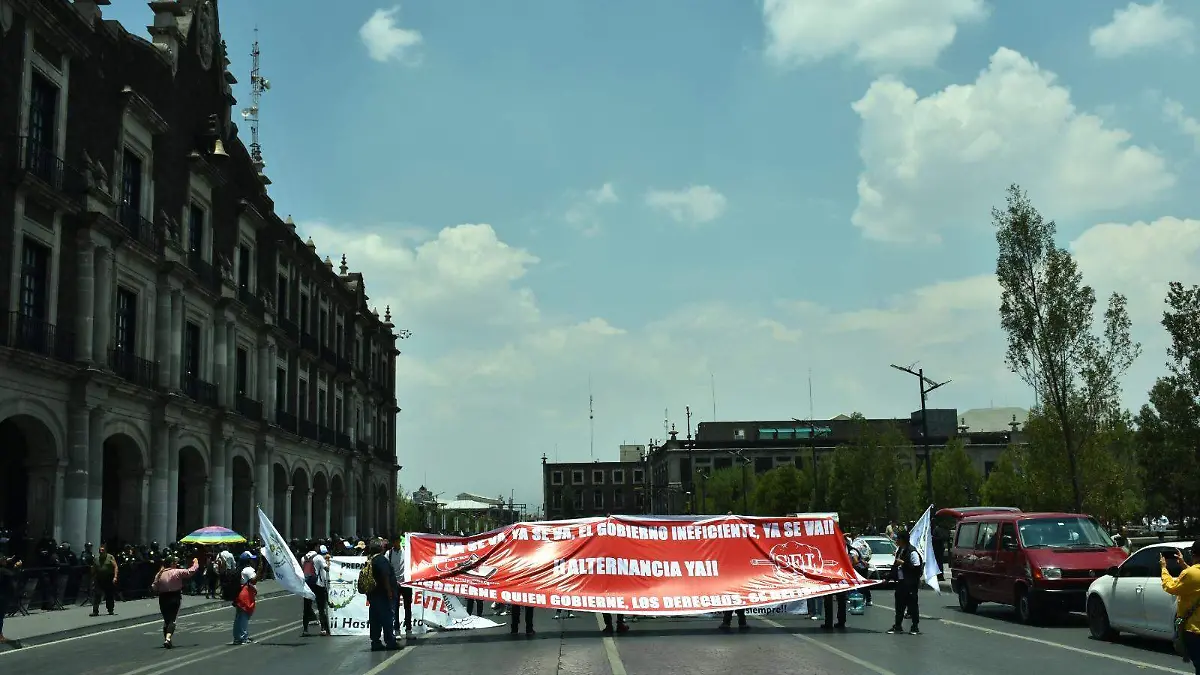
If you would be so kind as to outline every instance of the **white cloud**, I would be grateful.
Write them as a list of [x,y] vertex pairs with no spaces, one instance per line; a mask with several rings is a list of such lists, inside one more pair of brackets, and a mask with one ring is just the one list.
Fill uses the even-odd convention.
[[573,197],[564,214],[564,219],[570,226],[579,230],[586,236],[595,236],[603,229],[603,223],[601,217],[601,211],[603,207],[619,203],[620,199],[612,183],[607,182],[599,187],[587,190]]
[[1049,218],[1066,218],[1152,202],[1175,184],[1175,178],[1157,152],[1132,144],[1130,132],[1105,125],[1103,118],[1078,110],[1057,77],[1011,49],[1000,48],[973,84],[950,86],[925,98],[896,78],[879,78],[853,107],[862,120],[860,155],[864,165],[858,181],[859,202],[851,220],[868,238],[895,241],[937,241],[943,231],[959,228],[985,228],[989,222],[989,205],[999,199],[1008,183],[1019,182]]
[[[715,378],[720,419],[785,419],[808,414],[807,391],[797,385],[813,370],[816,415],[861,411],[870,416],[903,415],[918,406],[910,379],[894,374],[887,365],[917,361],[934,377],[954,381],[931,398],[931,405],[966,408],[989,405],[1028,405],[1033,397],[1003,366],[1004,342],[998,320],[999,289],[991,273],[940,282],[887,297],[880,304],[848,309],[824,307],[802,298],[768,300],[767,304],[709,302],[677,307],[643,324],[619,326],[585,312],[562,315],[542,308],[530,287],[528,272],[539,263],[536,254],[505,244],[489,225],[463,225],[446,228],[429,240],[414,244],[394,241],[390,233],[306,223],[300,231],[313,236],[321,253],[337,259],[345,249],[352,270],[364,272],[371,305],[391,304],[396,325],[413,330],[398,365],[401,482],[411,489],[426,478],[436,491],[510,492],[533,506],[541,502],[538,465],[542,452],[565,461],[589,459],[588,380],[595,398],[596,451],[599,458],[614,457],[617,444],[661,436],[663,407],[683,428],[682,409],[691,405],[694,421],[711,419],[710,372]],[[1148,350],[1126,383],[1127,399],[1136,404],[1162,369],[1163,332],[1159,326],[1166,281],[1200,279],[1200,221],[1163,218],[1150,223],[1096,225],[1070,244],[1085,276],[1101,296],[1114,289],[1129,295],[1136,336]]]
[[381,62],[385,62],[393,60],[408,63],[415,63],[412,50],[423,42],[422,34],[416,30],[404,28],[399,25],[398,16],[400,9],[398,5],[390,9],[377,9],[358,31],[371,59]]
[[1197,150],[1200,150],[1200,120],[1187,115],[1181,103],[1169,99],[1164,102],[1163,110],[1165,119],[1170,122],[1174,123],[1180,132],[1192,138]]
[[1131,2],[1127,7],[1115,10],[1111,23],[1091,30],[1090,43],[1099,58],[1117,58],[1140,52],[1156,49],[1171,49],[1189,53],[1193,50],[1192,35],[1196,26],[1187,18],[1176,14],[1161,0],[1145,5]]
[[673,191],[651,189],[646,193],[645,202],[647,206],[667,214],[678,223],[703,224],[719,218],[727,209],[727,198],[709,185],[694,185],[683,189]]
[[982,21],[989,11],[983,0],[764,0],[763,14],[767,35],[766,55],[771,61],[782,66],[803,66],[844,54],[856,61],[878,68],[892,69],[931,66],[941,52],[953,42],[959,24]]

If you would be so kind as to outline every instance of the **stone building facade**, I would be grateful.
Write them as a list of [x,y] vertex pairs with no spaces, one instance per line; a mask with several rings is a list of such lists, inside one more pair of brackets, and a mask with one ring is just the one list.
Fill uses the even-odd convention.
[[301,241],[291,220],[277,217],[260,156],[243,144],[231,119],[232,84],[215,0],[154,1],[149,40],[100,15],[108,0],[0,0],[0,297],[7,305],[0,324],[0,524],[34,538],[49,536],[78,546],[85,541],[167,542],[203,525],[220,524],[250,535],[258,529],[253,507],[259,503],[286,537],[367,534],[391,530],[397,485],[395,376],[396,340],[408,334],[370,308],[362,276],[317,255],[312,241]]

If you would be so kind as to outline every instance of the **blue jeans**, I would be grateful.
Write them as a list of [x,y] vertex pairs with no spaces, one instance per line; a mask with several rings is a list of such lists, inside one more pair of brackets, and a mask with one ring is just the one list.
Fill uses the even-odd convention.
[[234,643],[242,643],[250,640],[249,631],[249,627],[250,615],[239,609],[236,612],[232,630]]
[[389,646],[394,646],[396,642],[394,631],[395,616],[392,604],[386,596],[369,598],[369,622],[370,638],[372,645],[378,645],[382,642]]

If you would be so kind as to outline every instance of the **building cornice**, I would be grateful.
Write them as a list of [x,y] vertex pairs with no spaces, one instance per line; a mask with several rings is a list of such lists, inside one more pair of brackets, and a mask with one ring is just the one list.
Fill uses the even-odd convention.
[[121,93],[124,98],[123,112],[131,115],[144,124],[153,135],[161,135],[166,133],[171,127],[162,116],[158,114],[153,105],[147,98],[138,93],[130,86],[126,85],[122,89]]

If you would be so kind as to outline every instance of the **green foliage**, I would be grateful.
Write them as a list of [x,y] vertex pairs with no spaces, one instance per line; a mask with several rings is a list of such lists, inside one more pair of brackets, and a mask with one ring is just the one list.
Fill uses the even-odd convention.
[[839,512],[843,528],[856,529],[893,520],[915,519],[923,510],[920,484],[916,477],[914,456],[907,440],[896,428],[880,432],[868,426],[860,414],[852,417],[858,424],[854,441],[835,450],[828,470],[827,503],[821,506]]
[[[752,467],[737,466],[716,470],[706,477],[701,473],[694,474],[694,484],[698,492],[695,496],[698,513],[713,515],[725,514],[729,512],[745,515],[746,506],[752,506],[751,498],[755,492],[756,479]],[[743,497],[743,485],[748,493]]]
[[1130,324],[1124,296],[1114,293],[1109,300],[1100,334],[1094,331],[1093,311],[1096,301],[1094,290],[1085,283],[1070,253],[1055,242],[1056,226],[1053,221],[1045,221],[1018,186],[1009,187],[1006,210],[992,209],[998,247],[997,276],[1002,291],[1000,311],[1001,325],[1008,337],[1006,360],[1011,369],[1028,383],[1054,417],[1067,474],[1068,490],[1076,511],[1083,510],[1085,498],[1079,453],[1119,410],[1120,379],[1140,353],[1140,345],[1130,339]]
[[395,516],[396,533],[422,532],[426,529],[422,519],[422,514],[419,508],[405,492],[402,486],[397,486],[397,496]]
[[933,491],[934,503],[940,507],[973,506],[978,504],[982,482],[982,478],[974,466],[960,438],[951,440],[943,450],[935,452],[932,469],[933,477]]
[[769,516],[779,516],[806,511],[810,500],[813,487],[811,476],[792,465],[782,465],[757,477],[750,501],[754,515]]

